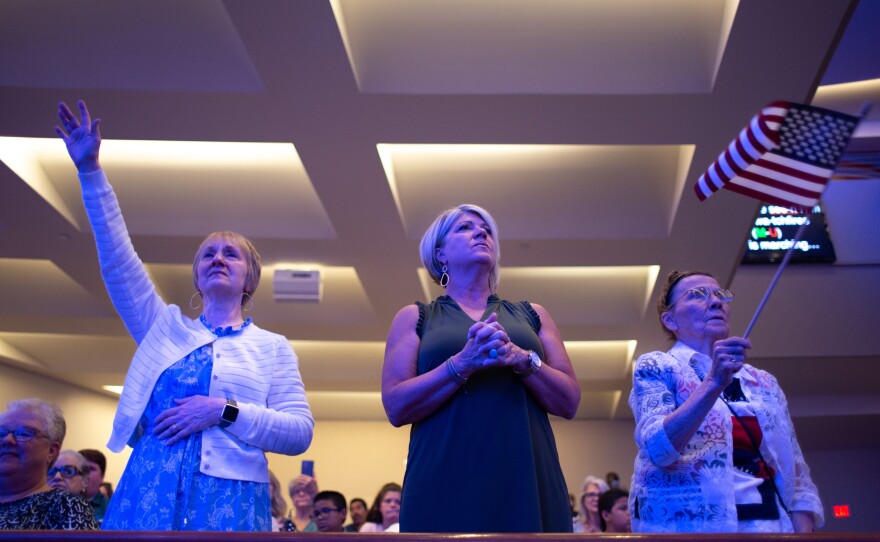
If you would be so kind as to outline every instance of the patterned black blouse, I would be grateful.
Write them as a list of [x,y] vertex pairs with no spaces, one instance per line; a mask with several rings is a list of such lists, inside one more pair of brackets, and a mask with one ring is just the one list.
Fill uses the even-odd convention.
[[15,501],[0,503],[0,530],[95,530],[97,527],[91,506],[84,499],[65,490],[59,489],[38,493]]

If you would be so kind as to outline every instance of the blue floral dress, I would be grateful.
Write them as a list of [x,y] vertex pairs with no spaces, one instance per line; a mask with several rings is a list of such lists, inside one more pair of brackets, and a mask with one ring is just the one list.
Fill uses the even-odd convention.
[[[269,484],[218,478],[200,472],[202,433],[198,432],[170,446],[153,434],[156,416],[176,404],[173,399],[208,394],[213,364],[213,349],[211,343],[197,349],[168,368],[158,379],[140,423],[144,435],[137,442],[118,486],[114,493],[101,526],[102,530],[270,531],[271,527]],[[211,329],[218,336],[238,333],[252,322],[249,318],[239,329]]]

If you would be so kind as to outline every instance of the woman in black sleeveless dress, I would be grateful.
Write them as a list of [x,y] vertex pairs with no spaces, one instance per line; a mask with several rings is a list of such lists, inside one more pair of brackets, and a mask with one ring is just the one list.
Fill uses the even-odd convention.
[[434,280],[446,288],[446,294],[428,305],[419,303],[402,308],[393,321],[386,348],[382,390],[383,403],[392,425],[413,424],[401,506],[401,532],[572,532],[572,523],[566,487],[547,413],[571,419],[575,415],[580,398],[580,388],[556,326],[544,308],[524,301],[512,303],[495,295],[499,277],[497,229],[490,213],[475,205],[460,205],[439,215],[421,241],[421,259]]

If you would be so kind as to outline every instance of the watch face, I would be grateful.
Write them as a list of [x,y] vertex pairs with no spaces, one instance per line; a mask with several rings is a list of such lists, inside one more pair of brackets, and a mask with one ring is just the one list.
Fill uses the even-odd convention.
[[529,352],[530,361],[531,365],[535,366],[536,368],[541,366],[542,362],[538,354],[533,351]]
[[227,404],[224,409],[221,418],[225,421],[230,423],[234,422],[237,418],[239,411],[237,407],[230,404]]

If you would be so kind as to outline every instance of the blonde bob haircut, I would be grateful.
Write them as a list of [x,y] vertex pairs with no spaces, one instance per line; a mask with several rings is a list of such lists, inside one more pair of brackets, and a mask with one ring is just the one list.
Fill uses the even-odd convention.
[[194,257],[193,266],[193,283],[196,291],[200,293],[198,282],[198,264],[206,245],[219,239],[226,243],[240,247],[247,265],[247,273],[241,303],[242,307],[252,297],[258,286],[261,274],[261,257],[252,243],[244,236],[232,231],[217,231],[208,235],[201,243]]
[[500,277],[500,242],[497,224],[489,212],[481,207],[471,204],[462,204],[455,207],[445,210],[434,220],[425,233],[420,244],[420,255],[423,265],[435,283],[439,284],[442,273],[442,265],[436,258],[436,249],[444,245],[445,239],[451,229],[454,222],[463,214],[472,213],[480,217],[489,227],[494,241],[494,263],[489,276],[489,287],[491,292],[496,293]]

